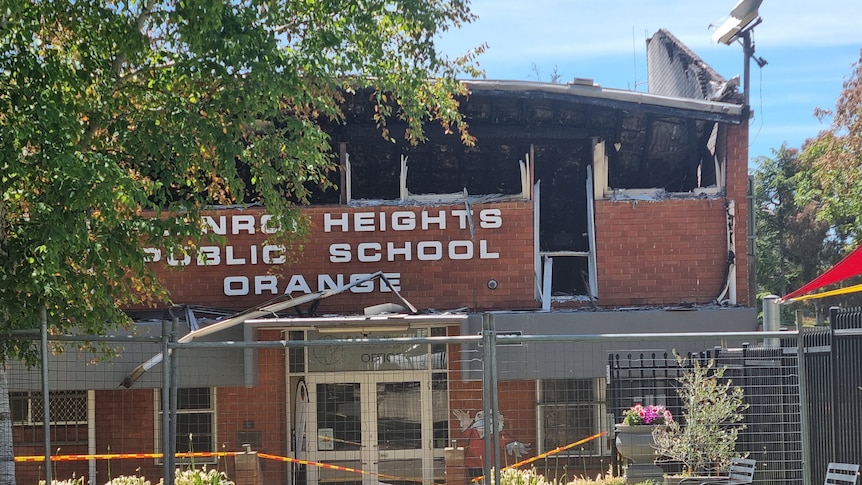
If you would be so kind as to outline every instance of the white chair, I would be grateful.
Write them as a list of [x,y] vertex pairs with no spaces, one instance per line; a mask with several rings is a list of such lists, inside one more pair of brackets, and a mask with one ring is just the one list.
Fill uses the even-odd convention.
[[744,458],[732,458],[727,475],[708,479],[700,482],[701,485],[712,484],[730,485],[743,484],[749,484],[753,482],[756,466],[756,460]]
[[859,473],[860,465],[856,464],[838,463],[833,462],[828,464],[824,485],[855,485],[857,482],[857,478]]

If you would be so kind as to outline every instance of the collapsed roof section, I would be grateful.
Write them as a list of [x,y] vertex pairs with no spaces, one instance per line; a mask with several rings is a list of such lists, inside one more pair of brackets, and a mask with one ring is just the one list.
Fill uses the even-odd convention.
[[[204,326],[199,326],[193,308],[186,305],[183,309],[190,331],[177,339],[177,343],[185,343],[240,326],[247,321],[264,318],[274,319],[283,324],[288,322],[299,323],[303,325],[316,325],[320,328],[337,330],[346,323],[351,323],[361,328],[363,324],[384,328],[390,327],[393,322],[397,324],[405,322],[425,323],[432,321],[444,320],[454,315],[456,320],[465,318],[463,314],[452,313],[419,315],[419,310],[403,297],[394,285],[390,284],[383,272],[379,271],[337,288],[296,297],[286,294],[275,298],[261,305],[210,322]],[[316,313],[317,307],[321,300],[344,293],[351,288],[375,279],[381,279],[387,284],[402,305],[390,303],[367,308],[365,314],[360,316],[324,317],[310,317]],[[127,374],[119,385],[130,389],[141,376],[163,360],[163,353],[159,352]],[[282,318],[278,315],[290,310],[299,313],[300,319]],[[311,305],[306,311],[300,310],[300,305]],[[390,314],[394,311],[399,314]],[[409,316],[416,317],[411,320]]]
[[739,105],[743,104],[743,96],[738,92],[739,82],[738,76],[727,81],[666,29],[659,29],[647,42],[647,59],[649,92],[658,95],[733,103]]

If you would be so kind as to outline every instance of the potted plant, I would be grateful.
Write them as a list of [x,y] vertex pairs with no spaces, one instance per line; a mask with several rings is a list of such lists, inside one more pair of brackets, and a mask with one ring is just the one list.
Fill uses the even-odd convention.
[[630,463],[626,467],[625,475],[627,483],[636,483],[641,481],[661,479],[663,473],[661,468],[655,464],[656,454],[653,436],[654,429],[673,422],[672,414],[662,405],[643,405],[638,403],[624,412],[622,423],[616,426],[617,433],[615,441],[617,450]]
[[662,457],[661,461],[682,463],[684,475],[709,475],[726,468],[733,457],[742,456],[736,450],[736,443],[739,432],[745,428],[742,412],[749,406],[744,403],[744,393],[742,388],[733,385],[732,380],[723,378],[727,367],[716,367],[713,359],[704,364],[692,358],[690,367],[688,360],[675,353],[679,365],[687,368],[678,379],[678,395],[682,403],[682,422],[674,421],[653,431],[656,451]]

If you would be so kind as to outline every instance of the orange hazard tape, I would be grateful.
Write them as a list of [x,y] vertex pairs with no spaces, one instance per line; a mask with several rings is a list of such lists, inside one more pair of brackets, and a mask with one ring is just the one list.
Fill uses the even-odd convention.
[[[419,483],[427,483],[417,479],[369,472],[362,470],[330,464],[263,453],[258,453],[259,458],[288,462],[340,471],[362,474],[395,480]],[[163,457],[163,453],[116,453],[112,454],[79,454],[51,456],[51,461],[78,461],[101,460],[130,459],[159,459]],[[197,452],[193,453],[176,453],[176,458],[198,458],[234,456],[246,452]],[[15,462],[44,462],[44,455],[38,456],[18,456],[14,457]]]
[[[62,455],[51,456],[51,461],[78,461],[101,460],[126,459],[158,459],[163,457],[163,453],[120,453],[118,454],[84,454]],[[235,455],[243,452],[206,452],[184,453],[186,452],[174,455],[178,458],[195,458],[218,457],[223,457]],[[15,456],[14,462],[44,462],[45,458],[43,454],[42,456]]]
[[324,463],[287,457],[262,453],[257,454],[261,458],[288,462],[328,469],[378,477],[381,478],[419,483],[426,483],[430,484],[434,482],[424,482],[420,479],[368,472],[363,470]]
[[[601,432],[569,444],[550,450],[549,451],[502,468],[501,471],[522,466],[547,457],[581,444],[591,441],[607,434],[607,432]],[[471,482],[476,482],[484,478],[484,475],[472,479]]]

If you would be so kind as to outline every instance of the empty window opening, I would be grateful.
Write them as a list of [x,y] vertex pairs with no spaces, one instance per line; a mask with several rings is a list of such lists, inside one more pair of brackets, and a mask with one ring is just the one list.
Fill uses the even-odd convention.
[[579,140],[575,141],[537,144],[533,147],[535,158],[535,176],[538,184],[536,203],[539,211],[537,229],[539,236],[539,246],[537,271],[541,273],[540,286],[543,305],[550,303],[550,299],[560,300],[589,298],[593,296],[591,290],[595,283],[590,281],[592,258],[591,232],[592,208],[588,206],[590,177],[589,167],[592,156],[592,140]]
[[[454,194],[462,198],[465,192],[469,195],[521,196],[522,192],[522,172],[521,168],[528,146],[520,144],[503,144],[484,147],[475,146],[469,147],[456,143],[424,143],[414,146],[404,143],[383,143],[367,141],[347,143],[346,156],[342,163],[349,177],[350,200],[395,200],[417,196],[438,196],[442,198]],[[406,169],[406,179],[402,180],[403,169]]]
[[719,125],[711,121],[666,118],[642,113],[629,113],[624,116],[620,126],[619,138],[615,139],[605,138],[602,143],[603,157],[596,157],[596,174],[604,174],[605,180],[597,180],[603,190],[597,197],[620,195],[620,191],[639,191],[650,190],[669,193],[718,193],[723,189],[722,160],[716,142]]

